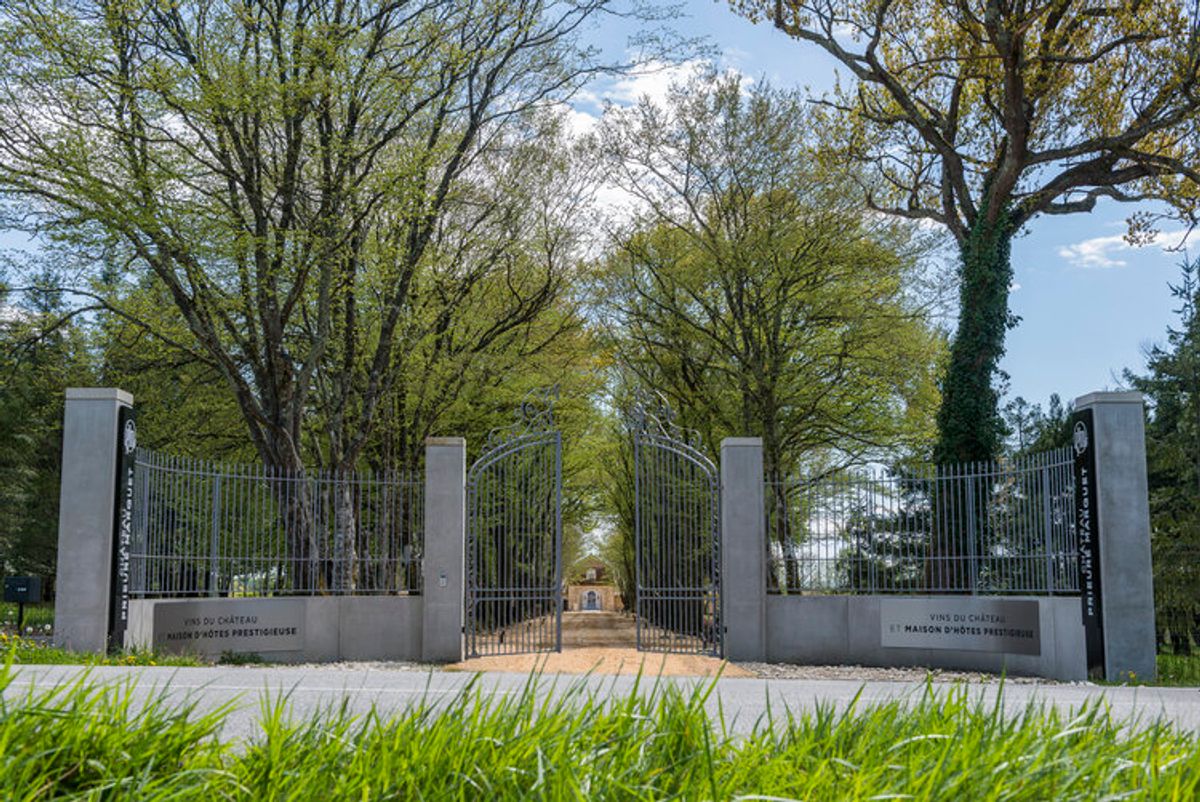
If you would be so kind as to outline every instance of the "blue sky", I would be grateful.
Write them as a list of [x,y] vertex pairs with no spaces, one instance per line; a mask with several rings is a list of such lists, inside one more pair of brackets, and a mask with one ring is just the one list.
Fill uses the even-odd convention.
[[[1051,393],[1059,393],[1066,402],[1093,390],[1118,388],[1123,368],[1144,369],[1144,348],[1165,339],[1167,326],[1175,321],[1168,282],[1177,280],[1182,254],[1165,252],[1161,244],[1132,249],[1122,241],[1126,217],[1139,207],[1104,201],[1093,213],[1035,220],[1013,247],[1014,283],[1010,309],[1023,320],[1008,336],[1008,352],[1001,366],[1010,376],[1010,395],[1045,404]],[[673,26],[686,36],[705,37],[721,66],[782,87],[804,87],[817,94],[832,86],[836,62],[815,47],[790,40],[766,24],[753,25],[730,11],[725,0],[693,0],[687,4],[688,18],[677,20]],[[664,83],[661,77],[647,76],[596,92],[623,100],[643,87],[652,94]],[[615,55],[625,46],[628,29],[608,21],[594,31],[597,41]],[[576,107],[594,114],[595,108],[585,101]],[[1163,236],[1159,243],[1176,244],[1179,239]]]

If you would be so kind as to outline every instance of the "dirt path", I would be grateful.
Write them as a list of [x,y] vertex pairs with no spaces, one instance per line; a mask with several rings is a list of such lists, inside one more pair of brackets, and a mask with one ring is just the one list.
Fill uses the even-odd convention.
[[548,674],[636,674],[640,671],[644,676],[694,676],[751,677],[756,675],[740,667],[715,658],[699,655],[649,653],[626,647],[598,647],[584,646],[553,653],[488,656],[470,659],[445,666],[446,671],[528,673],[535,670]]

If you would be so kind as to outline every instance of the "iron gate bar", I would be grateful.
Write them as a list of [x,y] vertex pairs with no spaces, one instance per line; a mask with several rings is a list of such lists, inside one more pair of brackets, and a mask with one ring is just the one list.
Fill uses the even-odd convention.
[[717,657],[723,654],[723,617],[720,589],[720,484],[715,463],[687,439],[689,434],[674,424],[669,407],[660,399],[657,414],[650,413],[644,395],[633,408],[634,471],[635,607],[638,650],[710,654]]
[[561,433],[553,428],[552,402],[557,393],[556,387],[525,400],[517,411],[517,423],[489,434],[484,453],[472,465],[467,476],[467,579],[465,592],[467,653],[471,656],[524,653],[561,650],[561,620],[562,448]]

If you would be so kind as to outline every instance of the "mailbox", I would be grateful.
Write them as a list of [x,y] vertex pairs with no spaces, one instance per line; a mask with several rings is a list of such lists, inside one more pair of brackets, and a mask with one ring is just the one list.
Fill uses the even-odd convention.
[[28,576],[5,577],[4,584],[4,602],[24,604],[38,603],[42,601],[42,577]]

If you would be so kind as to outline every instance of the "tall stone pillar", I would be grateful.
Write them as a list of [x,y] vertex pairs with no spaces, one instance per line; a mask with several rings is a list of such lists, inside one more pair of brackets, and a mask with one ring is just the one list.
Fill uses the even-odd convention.
[[466,446],[463,438],[429,438],[426,442],[425,487],[425,519],[423,577],[423,611],[422,654],[426,662],[455,662],[462,659],[465,592],[465,498]]
[[127,392],[113,388],[67,388],[65,402],[57,558],[54,645],[76,651],[103,652],[107,646],[112,596],[117,477],[122,436],[119,426],[122,409],[132,408],[134,398]]
[[1080,575],[1084,621],[1088,642],[1089,671],[1111,681],[1125,680],[1131,675],[1149,680],[1156,675],[1156,651],[1143,398],[1138,392],[1094,392],[1076,399],[1073,420],[1073,446],[1076,457],[1076,484],[1077,532],[1080,539]]
[[726,438],[721,442],[720,457],[721,489],[721,591],[725,633],[725,657],[732,660],[764,660],[766,655],[766,558],[763,455],[761,438]]

